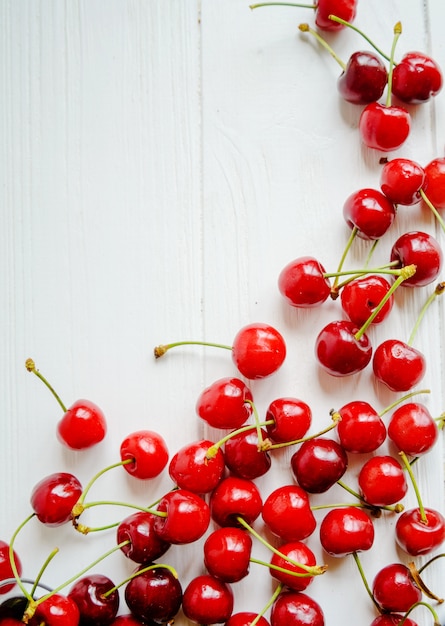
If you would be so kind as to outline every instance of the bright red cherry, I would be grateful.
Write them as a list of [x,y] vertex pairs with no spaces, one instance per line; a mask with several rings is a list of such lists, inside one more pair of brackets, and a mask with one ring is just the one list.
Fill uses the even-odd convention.
[[172,458],[169,465],[169,475],[178,487],[200,494],[208,493],[212,491],[220,481],[224,475],[225,467],[224,454],[220,448],[216,451],[215,455],[210,458],[207,457],[208,449],[215,444],[211,441],[204,439],[184,445]]
[[[359,327],[363,326],[375,309],[386,295],[390,289],[391,285],[383,276],[370,274],[353,280],[345,285],[341,290],[340,295],[342,308],[349,319]],[[373,320],[372,324],[378,324],[384,321],[388,316],[392,309],[394,301],[392,294]]]
[[428,198],[436,209],[441,209],[445,208],[445,157],[440,157],[434,159],[427,164],[424,169],[425,171],[425,180],[423,188]]
[[131,459],[133,462],[123,466],[129,474],[139,479],[146,479],[153,478],[159,475],[166,466],[169,458],[169,454],[166,442],[161,435],[154,431],[148,430],[140,430],[130,434],[121,442],[120,451],[121,460],[124,461]]
[[[297,541],[284,544],[279,546],[279,552],[295,562],[313,568],[316,564],[316,559],[314,553],[305,543]],[[303,576],[297,576],[271,568],[269,570],[271,576],[287,586],[290,589],[297,591],[304,591],[313,580],[313,575]],[[306,571],[301,567],[295,565],[276,553],[273,553],[270,563],[273,565],[295,573],[303,574]]]
[[422,592],[415,582],[408,567],[401,563],[391,563],[378,571],[373,581],[372,587],[372,591],[374,598],[383,611],[394,612],[406,612],[416,603],[420,601],[422,597]]
[[333,509],[328,512],[323,519],[320,525],[320,541],[325,551],[335,557],[341,557],[356,552],[369,550],[373,546],[375,532],[373,524],[369,516],[360,507],[343,507]]
[[412,265],[416,265],[416,271],[411,277],[403,281],[402,285],[408,287],[415,287],[428,285],[434,281],[438,276],[442,268],[443,254],[441,247],[435,238],[430,234],[420,231],[409,231],[399,237],[392,247],[390,255],[390,262],[397,261],[398,265],[396,267],[402,267]]
[[391,505],[397,503],[406,495],[408,488],[404,469],[397,459],[388,455],[378,455],[372,457],[366,461],[359,472],[358,481],[361,494],[366,502],[377,507]]
[[209,575],[201,575],[192,579],[189,583],[184,592],[182,605],[183,611],[186,617],[193,622],[202,625],[207,625],[226,622],[230,617],[233,611],[234,602],[233,593],[229,585]]
[[209,386],[200,394],[196,403],[196,411],[199,417],[212,427],[223,429],[236,429],[242,426],[252,414],[252,405],[253,397],[251,392],[244,382],[237,378],[227,377],[216,381]]
[[357,9],[357,0],[317,0],[315,3],[316,7],[315,22],[318,28],[325,31],[338,31],[345,27],[339,23],[329,19],[329,15],[334,15],[348,22],[353,22],[355,18]]
[[86,626],[107,626],[113,621],[117,614],[119,606],[119,595],[113,582],[106,576],[99,574],[89,574],[77,580],[71,588],[67,596],[76,603],[80,613],[80,623]]
[[303,489],[296,485],[283,485],[273,490],[265,500],[263,506],[262,513],[262,517],[269,530],[286,542],[300,541],[310,536],[316,528],[316,520],[312,511],[308,493]]
[[220,526],[239,526],[238,518],[240,517],[249,524],[253,522],[257,519],[261,512],[263,504],[259,489],[253,481],[240,478],[233,476],[229,476],[221,481],[212,493],[209,502],[212,519]]
[[156,515],[143,511],[137,511],[121,521],[118,527],[116,539],[118,544],[128,540],[129,542],[120,549],[126,557],[137,563],[145,563],[156,560],[166,552],[170,548],[170,543],[164,540],[156,533],[154,528],[156,519]]
[[393,613],[394,614],[384,614],[380,615],[373,620],[370,626],[399,626],[403,622],[403,626],[418,626],[418,624],[409,618],[405,618],[404,615],[397,614]]
[[[251,612],[240,612],[238,613],[234,613],[225,624],[225,626],[250,626],[254,619],[258,619],[258,614]],[[256,623],[256,626],[270,626],[269,622],[262,615]]]
[[359,121],[359,131],[363,142],[367,147],[381,151],[388,152],[400,148],[404,143],[408,137],[411,127],[411,116],[407,110],[398,106],[387,106],[378,102],[374,102],[367,105],[362,112]]
[[363,239],[374,240],[381,238],[393,223],[396,213],[395,207],[391,201],[379,190],[371,188],[364,188],[350,194],[344,203],[343,208],[343,217],[350,228],[356,228],[358,236]]
[[324,614],[319,604],[309,596],[302,592],[286,591],[281,592],[272,606],[270,617],[271,626],[306,626],[310,624],[312,626],[325,626]]
[[433,418],[425,405],[415,402],[409,402],[398,407],[393,413],[390,419],[388,427],[388,436],[392,440],[399,450],[410,456],[416,456],[428,452],[435,444],[439,436],[439,430],[436,422]]
[[[266,451],[260,448],[257,429],[253,426],[251,430],[238,433],[231,436],[225,443],[224,452],[225,464],[232,474],[245,479],[251,480],[262,476],[268,472],[271,466],[271,461],[270,454]],[[263,429],[261,429],[263,440],[267,438],[267,432]]]
[[156,533],[162,540],[172,544],[182,544],[191,543],[202,537],[207,530],[210,522],[210,510],[206,501],[197,494],[183,489],[177,489],[168,493],[161,498],[157,506],[157,512],[166,513],[166,517],[157,515],[154,524],[154,529]]
[[325,437],[315,437],[304,442],[295,453],[291,456],[291,469],[294,476],[299,485],[305,490],[310,493],[322,493],[326,491],[342,477],[347,469],[348,463],[347,454],[338,442],[332,439]]
[[424,508],[425,520],[423,518],[419,507],[404,511],[398,518],[395,526],[396,540],[399,545],[404,551],[413,556],[427,555],[442,545],[445,539],[445,519],[439,511],[429,508]]
[[438,94],[442,88],[443,83],[443,79],[441,70],[437,63],[430,57],[421,52],[413,51],[404,55],[394,68],[392,82],[392,93],[401,101],[408,104],[422,104]]
[[304,402],[296,398],[288,397],[282,397],[276,399],[270,403],[265,416],[266,421],[273,420],[274,424],[268,424],[266,428],[269,438],[278,443],[286,443],[303,438],[309,429],[312,421],[312,412],[310,407]]
[[407,391],[415,387],[424,377],[426,370],[426,362],[425,358],[421,352],[404,342],[396,339],[390,339],[381,343],[374,352],[372,364],[375,377],[393,391]]
[[357,324],[348,320],[341,320],[328,323],[319,333],[316,339],[315,346],[315,353],[318,361],[325,371],[334,376],[339,377],[351,375],[357,373],[365,368],[371,360],[372,354],[372,347],[366,334],[362,333],[357,339],[356,335],[361,331]]
[[361,105],[370,103],[379,100],[383,93],[387,82],[388,75],[387,70],[383,62],[376,54],[366,51],[357,51],[352,54],[349,59],[344,70],[339,77],[337,81],[337,88],[342,98],[348,102]]
[[161,566],[145,570],[145,565],[141,564],[136,571],[138,573],[127,584],[125,588],[125,602],[132,613],[145,623],[171,623],[181,607],[182,595],[182,587],[179,580],[170,569]]
[[249,572],[252,544],[252,540],[248,532],[240,528],[234,527],[223,527],[215,530],[208,536],[204,544],[204,563],[209,573],[216,578],[227,583],[237,582],[247,576]]
[[[9,553],[9,544],[1,540],[0,541],[0,583],[10,578],[14,578],[14,574],[11,565]],[[15,551],[13,551],[13,557],[19,576],[21,576],[22,570],[22,565],[20,559]],[[13,584],[0,585],[0,595],[7,594],[16,586]]]
[[413,205],[419,202],[421,198],[421,190],[425,183],[425,171],[419,164],[412,160],[405,158],[395,158],[386,162],[382,169],[380,177],[380,184],[382,192],[388,197],[390,201],[396,205],[409,206]]
[[69,473],[63,472],[59,472],[50,475],[44,478],[35,485],[31,494],[31,505],[38,519],[44,524],[48,526],[58,526],[64,524],[72,519],[72,509],[79,499],[82,493],[82,486],[76,477]]
[[52,594],[46,599],[39,603],[33,616],[28,623],[31,626],[40,626],[43,624],[46,626],[77,626],[80,622],[80,612],[78,606],[72,598],[59,594]]
[[232,358],[236,366],[243,376],[249,379],[261,379],[274,373],[280,368],[286,357],[286,345],[284,339],[278,330],[269,325],[262,323],[254,323],[243,327],[236,335],[233,342],[232,351]]
[[337,433],[342,447],[346,452],[357,453],[367,453],[375,451],[385,441],[387,432],[385,424],[375,409],[369,403],[362,401],[351,401],[338,410],[341,419],[337,423]]
[[106,419],[101,409],[91,401],[83,399],[79,399],[72,404],[67,410],[57,425],[57,435],[60,441],[70,448],[76,450],[85,449],[97,444],[104,439],[107,431]]
[[329,278],[325,277],[325,269],[318,260],[310,256],[304,256],[296,259],[287,264],[280,273],[278,280],[279,291],[291,306],[302,308],[308,308],[320,305],[327,300],[330,294],[331,286]]

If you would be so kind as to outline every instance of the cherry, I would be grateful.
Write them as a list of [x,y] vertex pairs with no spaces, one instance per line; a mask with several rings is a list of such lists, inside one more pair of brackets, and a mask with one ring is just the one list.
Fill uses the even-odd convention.
[[112,623],[117,614],[119,606],[119,595],[112,581],[106,576],[99,574],[90,574],[78,579],[73,585],[68,593],[68,597],[75,602],[78,607],[80,614],[80,623],[84,626],[107,626]]
[[270,618],[271,626],[305,626],[309,624],[312,626],[325,626],[324,614],[319,604],[309,596],[302,592],[288,591],[282,591],[273,604],[271,610]]
[[[269,453],[265,450],[262,451],[257,429],[253,426],[247,431],[235,433],[226,441],[224,451],[225,464],[232,474],[242,478],[250,480],[262,476],[268,472],[271,466],[271,459]],[[263,441],[267,437],[267,433],[264,429],[260,429]]]
[[374,102],[367,105],[362,112],[359,121],[359,131],[363,142],[367,147],[386,152],[392,151],[401,147],[405,142],[411,130],[411,118],[409,112],[402,107],[393,105],[391,106],[385,105],[378,102]]
[[234,602],[233,593],[229,585],[209,575],[204,574],[196,577],[191,580],[184,591],[182,606],[184,614],[191,621],[202,625],[206,625],[225,622],[229,619],[232,613]]
[[[334,22],[331,18],[332,14],[338,16],[346,22],[351,22],[355,19],[357,8],[357,0],[315,0],[314,4],[290,3],[284,3],[288,6],[311,8],[315,10],[315,22],[318,28],[325,31],[337,31],[344,28],[344,24]],[[263,2],[250,5],[250,9],[254,9],[260,7],[279,5],[279,2]]]
[[204,544],[204,562],[209,574],[220,580],[229,583],[237,582],[247,576],[249,572],[251,551],[252,547],[252,540],[249,534],[245,530],[235,527],[223,527],[215,530],[208,536]]
[[130,613],[129,614],[125,614],[117,616],[110,626],[151,626],[145,621],[140,621],[137,617]]
[[121,550],[125,556],[135,562],[140,564],[156,560],[168,550],[171,544],[160,537],[155,531],[154,527],[157,516],[149,512],[137,511],[121,521],[117,529],[117,544],[119,545],[128,540],[129,542],[122,546]]
[[386,86],[388,75],[387,70],[383,62],[376,54],[366,51],[356,51],[350,57],[341,74],[337,80],[337,88],[343,99],[350,103],[359,105],[366,104],[377,101],[382,95]]
[[426,361],[422,353],[408,344],[400,340],[394,339],[390,339],[381,343],[374,352],[372,364],[374,374],[377,379],[388,387],[391,391],[408,391],[421,381],[425,374],[426,370]]
[[346,453],[339,443],[332,439],[321,437],[315,437],[304,442],[295,453],[291,456],[291,469],[296,480],[303,489],[310,493],[322,493],[326,491],[342,477],[346,470],[348,465],[348,459]]
[[35,485],[32,491],[30,501],[33,509],[38,519],[44,524],[48,526],[58,526],[64,524],[72,519],[72,510],[82,493],[82,486],[76,477],[70,473],[62,472],[57,472],[44,478]]
[[[390,284],[383,276],[370,274],[353,280],[344,285],[340,293],[342,309],[350,320],[358,326],[362,326],[367,320],[381,301],[390,290]],[[392,310],[394,299],[392,295],[386,302],[372,322],[374,324],[378,324],[384,321]]]
[[437,209],[441,209],[445,208],[445,157],[438,157],[429,162],[424,168],[425,174],[425,181],[423,187],[424,192],[426,193],[430,201]]
[[225,468],[224,455],[220,447],[210,459],[207,454],[209,449],[213,444],[210,440],[203,439],[183,446],[172,458],[169,465],[169,475],[179,488],[185,489],[200,494],[208,493],[213,490],[223,477]]
[[237,378],[228,377],[217,380],[209,386],[200,394],[196,403],[196,411],[199,417],[212,427],[223,429],[236,429],[240,427],[245,423],[252,413],[252,404],[253,399],[251,391],[244,382]]
[[15,596],[9,597],[0,604],[0,625],[3,626],[4,624],[10,626],[17,623],[21,625],[24,624],[22,620],[29,603],[29,599],[22,595],[20,596]]
[[249,612],[239,612],[231,615],[231,617],[226,621],[225,626],[251,626],[254,620],[258,620],[255,622],[256,626],[271,626],[264,616],[259,617],[257,613]]
[[178,579],[170,569],[161,565],[148,568],[141,564],[135,574],[127,584],[125,588],[125,601],[132,614],[144,622],[167,623],[174,619],[181,606],[182,598],[182,587]]
[[[14,571],[11,564],[9,544],[1,540],[0,541],[0,583],[6,580],[14,577]],[[22,570],[22,563],[16,552],[13,549],[13,558],[18,575],[21,576]],[[14,588],[15,583],[0,585],[0,595],[7,594]]]
[[273,490],[265,500],[263,506],[262,513],[262,517],[269,530],[286,542],[300,541],[310,536],[314,531],[316,527],[316,520],[312,511],[308,493],[303,489],[296,485],[284,485]]
[[378,507],[390,505],[397,503],[406,495],[408,488],[403,467],[398,460],[391,456],[387,455],[377,455],[367,460],[359,471],[358,482],[362,496],[367,503]]
[[384,614],[380,615],[373,620],[370,626],[398,626],[402,624],[405,626],[418,626],[418,624],[409,618],[402,615],[392,613],[394,614]]
[[420,104],[426,102],[439,93],[442,88],[443,82],[442,72],[435,60],[421,52],[413,51],[405,54],[395,67],[393,73],[392,92],[398,99],[408,104]]
[[161,435],[156,432],[149,430],[141,430],[129,434],[122,442],[120,448],[120,456],[122,461],[131,460],[133,462],[122,465],[129,474],[139,479],[147,479],[156,477],[161,473],[167,464],[169,458],[169,454],[166,442]]
[[166,516],[156,516],[154,523],[154,529],[156,533],[162,540],[172,544],[184,544],[193,542],[202,537],[207,530],[210,522],[210,510],[208,505],[204,499],[197,494],[183,489],[179,489],[169,492],[160,499],[156,510],[161,513],[166,513]]
[[212,519],[220,526],[239,526],[238,518],[241,518],[250,524],[257,519],[261,512],[263,504],[259,489],[253,481],[240,478],[233,476],[229,476],[221,481],[211,494],[209,503]]
[[416,287],[428,285],[434,281],[438,276],[442,267],[443,255],[441,247],[435,238],[430,234],[420,231],[409,231],[400,236],[393,245],[391,250],[390,257],[391,262],[398,261],[397,267],[403,267],[411,264],[416,266],[416,271],[411,277],[402,282],[405,287]]
[[392,563],[379,570],[374,579],[372,586],[372,591],[374,598],[383,611],[394,612],[406,612],[416,603],[420,601],[422,597],[422,592],[413,579],[409,568],[405,565],[401,563]]
[[411,456],[416,456],[428,452],[434,445],[438,439],[439,431],[436,421],[432,417],[426,406],[420,403],[413,402],[409,402],[397,408],[393,413],[390,419],[388,427],[388,436],[400,450]]
[[348,554],[369,550],[373,546],[375,532],[373,524],[370,518],[361,508],[352,506],[347,506],[343,508],[334,508],[327,513],[321,522],[319,531],[321,544],[325,551],[335,557],[342,557]]
[[281,294],[292,307],[308,308],[320,305],[327,300],[330,294],[331,287],[329,278],[325,277],[325,269],[318,260],[310,256],[304,256],[296,259],[287,264],[282,270],[279,275],[278,282],[278,287]]
[[357,453],[367,453],[375,451],[385,441],[387,432],[385,424],[375,409],[368,403],[364,401],[351,401],[338,410],[341,419],[337,423],[337,433],[342,447],[346,452]]
[[360,329],[357,324],[348,320],[339,320],[328,323],[319,333],[316,339],[315,346],[315,353],[318,361],[325,371],[334,376],[340,377],[354,374],[364,369],[370,361],[372,356],[372,347],[365,332],[358,336]]
[[404,551],[413,556],[418,556],[427,554],[441,546],[445,539],[445,519],[439,511],[429,508],[417,507],[405,511],[398,517],[395,529],[397,543]]
[[[272,577],[276,579],[289,588],[295,591],[304,591],[313,580],[312,570],[316,564],[316,559],[314,553],[304,542],[296,541],[279,546],[279,550],[280,554],[274,553],[270,561],[271,565],[281,568],[290,572],[283,571],[270,568],[269,571]],[[282,556],[281,553],[293,561],[301,565],[295,565]],[[292,574],[292,572],[300,574],[297,576]]]
[[51,595],[39,603],[33,616],[27,623],[31,626],[41,626],[43,623],[46,626],[78,626],[80,619],[80,612],[76,602],[71,598],[57,593]]
[[421,200],[421,190],[425,183],[426,174],[424,168],[414,161],[406,158],[395,158],[386,162],[382,169],[380,177],[380,186],[382,191],[394,205],[412,206]]
[[391,201],[380,191],[372,188],[364,188],[350,194],[344,203],[343,208],[343,216],[350,229],[357,228],[357,236],[363,239],[374,240],[381,238],[387,231],[394,221],[396,213],[395,207]]
[[312,412],[310,407],[303,401],[299,399],[290,397],[281,397],[272,401],[267,408],[265,418],[266,422],[273,421],[272,425],[267,423],[266,428],[268,435],[274,442],[281,443],[286,443],[303,438],[311,426],[312,418]]

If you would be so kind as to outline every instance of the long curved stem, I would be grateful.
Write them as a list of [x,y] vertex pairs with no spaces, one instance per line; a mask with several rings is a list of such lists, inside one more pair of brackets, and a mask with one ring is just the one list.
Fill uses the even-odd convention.
[[232,346],[217,343],[200,341],[187,340],[185,341],[174,342],[167,344],[163,344],[159,345],[154,348],[154,354],[155,358],[159,358],[165,354],[169,350],[175,347],[189,345],[197,345],[211,347],[224,348],[222,349],[232,350]]
[[428,298],[423,306],[417,319],[407,343],[408,345],[412,345],[416,335],[421,322],[427,310],[431,304],[437,296],[442,295],[445,290],[445,282],[440,282],[436,287],[434,291]]

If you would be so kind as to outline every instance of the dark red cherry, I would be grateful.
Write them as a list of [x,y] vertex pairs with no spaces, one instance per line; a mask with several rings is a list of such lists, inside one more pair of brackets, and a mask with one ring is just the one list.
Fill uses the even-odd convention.
[[85,449],[97,444],[104,439],[107,431],[107,425],[105,416],[101,409],[91,401],[83,399],[79,399],[69,407],[57,425],[57,435],[60,441],[70,448],[76,450]]
[[350,228],[357,228],[357,235],[363,239],[375,240],[381,238],[393,223],[396,213],[395,207],[391,201],[379,190],[371,188],[364,188],[350,194],[344,203],[343,208],[343,217]]
[[379,100],[383,93],[387,82],[388,75],[386,67],[380,58],[374,53],[366,51],[357,51],[352,54],[349,59],[344,70],[337,80],[337,88],[342,98],[348,102],[361,105],[370,103]]
[[304,437],[311,425],[312,419],[312,412],[310,407],[304,402],[296,398],[288,397],[282,397],[274,400],[270,403],[265,416],[266,421],[273,420],[274,424],[268,424],[266,428],[269,438],[278,443],[285,443],[298,440]]
[[322,493],[326,491],[340,479],[344,474],[348,465],[348,459],[346,453],[339,443],[332,439],[325,437],[315,437],[304,442],[295,453],[291,456],[291,469],[296,480],[300,486],[306,491],[310,493]]
[[156,516],[154,523],[154,529],[156,533],[162,540],[171,544],[182,544],[191,543],[202,537],[207,530],[210,522],[210,511],[207,502],[197,494],[183,489],[178,489],[169,492],[162,497],[157,506],[157,512],[166,513],[166,516]]
[[225,624],[225,626],[251,626],[254,619],[257,619],[256,626],[270,626],[269,622],[262,615],[258,620],[258,614],[251,612],[239,612],[233,614]]
[[208,449],[214,445],[210,440],[203,439],[183,446],[172,458],[169,465],[169,475],[178,487],[184,489],[200,494],[211,492],[223,477],[225,469],[224,455],[220,447],[211,458],[207,457]]
[[388,455],[376,455],[367,460],[362,467],[359,473],[358,482],[362,496],[366,502],[377,507],[391,505],[397,503],[406,495],[408,488],[404,469],[397,459]]
[[427,555],[442,545],[445,539],[445,519],[439,511],[429,508],[424,508],[425,519],[423,519],[420,509],[417,507],[403,512],[397,519],[395,530],[397,543],[404,551],[413,556]]
[[414,275],[402,282],[402,285],[408,287],[416,287],[428,285],[434,281],[438,276],[442,268],[443,254],[441,247],[435,238],[430,234],[420,231],[409,231],[400,236],[393,245],[391,250],[390,257],[391,262],[397,261],[397,267],[402,267],[415,264],[416,268]]
[[233,476],[229,476],[221,481],[212,493],[209,502],[212,519],[220,526],[239,526],[238,517],[240,517],[249,524],[253,523],[257,519],[261,512],[263,504],[259,489],[253,481],[240,478]]
[[262,517],[269,530],[286,542],[300,541],[310,536],[316,528],[316,520],[312,511],[308,493],[303,489],[296,485],[283,485],[273,490],[265,500],[263,506],[262,513]]
[[212,427],[223,429],[236,429],[242,426],[252,414],[252,404],[253,398],[250,390],[243,381],[237,378],[227,377],[216,381],[209,386],[200,394],[196,403],[196,411],[199,417]]
[[325,516],[320,525],[320,542],[325,551],[335,557],[341,557],[356,552],[369,550],[373,545],[375,533],[373,524],[369,516],[360,508],[351,506],[332,509]]
[[409,402],[398,407],[393,413],[390,419],[388,427],[388,435],[399,450],[410,456],[416,456],[428,452],[435,444],[439,436],[439,430],[436,422],[425,405],[415,402]]
[[419,202],[421,198],[421,190],[425,182],[425,171],[419,164],[412,160],[405,158],[395,158],[386,162],[383,166],[380,177],[380,184],[382,192],[388,197],[390,201],[396,205],[409,206],[413,205]]
[[[9,550],[9,544],[1,540],[0,541],[0,583],[8,579],[14,578],[13,570],[11,566]],[[22,567],[21,560],[14,549],[13,556],[17,571],[20,577],[22,572]],[[0,585],[0,595],[9,593],[14,587],[14,583],[10,584]]]
[[351,375],[357,373],[365,368],[371,360],[372,354],[372,347],[366,334],[364,332],[357,340],[356,336],[360,329],[357,324],[348,320],[341,320],[328,323],[319,333],[316,339],[315,346],[315,353],[318,361],[322,368],[333,376],[339,377]]
[[441,70],[437,62],[422,52],[412,51],[404,55],[394,68],[392,82],[392,93],[400,100],[408,104],[420,104],[426,102],[436,95],[441,91],[443,83],[443,79]]
[[182,598],[182,587],[178,579],[171,570],[161,565],[157,567],[143,571],[146,566],[142,564],[135,572],[140,572],[129,581],[125,588],[125,602],[132,613],[145,623],[168,623],[175,618],[181,606]]
[[139,479],[146,479],[153,478],[159,475],[167,465],[169,454],[166,442],[160,434],[154,431],[146,429],[130,433],[122,442],[120,448],[120,454],[122,462],[131,459],[134,461],[123,466],[128,473]]
[[[268,472],[271,466],[271,461],[270,454],[266,451],[260,449],[257,429],[253,426],[251,430],[234,434],[225,442],[224,452],[225,464],[232,474],[245,479],[251,480],[262,476]],[[263,440],[267,438],[267,432],[263,429],[261,429]]]
[[145,621],[139,620],[137,617],[130,613],[117,616],[110,626],[152,626]]
[[44,478],[35,485],[31,494],[31,505],[38,519],[44,524],[48,526],[58,526],[64,524],[72,519],[72,510],[82,493],[82,486],[76,477],[70,473],[62,472],[57,472]]
[[401,563],[392,563],[379,570],[374,579],[372,585],[372,591],[374,598],[383,611],[394,612],[406,612],[416,603],[422,599],[422,592],[415,582],[408,567]]
[[378,102],[374,102],[367,105],[362,112],[359,121],[359,130],[362,141],[367,147],[384,152],[392,151],[401,147],[409,136],[411,125],[411,117],[408,111],[402,107],[396,106],[387,106]]
[[415,387],[424,377],[426,370],[426,360],[422,353],[416,349],[402,341],[395,339],[390,339],[381,343],[374,352],[372,364],[375,377],[393,391],[407,391]]
[[[314,553],[305,543],[297,541],[284,544],[278,547],[279,552],[295,562],[305,566],[312,567],[316,565],[316,559]],[[313,576],[305,575],[296,576],[292,574],[271,568],[269,570],[271,576],[279,581],[294,591],[304,591],[313,580]],[[295,565],[275,552],[270,562],[273,566],[281,568],[293,573],[304,574],[305,570],[301,567]]]
[[237,582],[246,577],[249,572],[252,544],[252,540],[247,531],[237,527],[223,527],[215,530],[208,536],[204,544],[204,563],[209,573],[216,578],[227,583]]
[[334,15],[348,22],[353,22],[355,18],[357,9],[357,0],[317,0],[315,3],[316,8],[315,19],[316,26],[322,30],[327,31],[337,31],[343,29],[343,25],[330,19],[329,16]]
[[84,626],[107,626],[112,623],[117,614],[119,606],[119,595],[113,582],[106,576],[99,574],[89,574],[77,580],[71,588],[67,596],[76,603],[80,613],[80,623]]
[[267,324],[261,323],[254,323],[246,326],[239,330],[234,339],[232,349],[232,358],[236,366],[243,376],[249,379],[262,379],[274,373],[280,368],[286,357],[286,345],[284,339],[278,330]]
[[201,575],[192,579],[189,583],[184,592],[182,606],[184,614],[188,619],[195,623],[202,625],[219,624],[227,621],[230,617],[233,611],[234,602],[233,593],[229,585],[209,575]]
[[368,403],[364,401],[351,401],[338,410],[341,419],[337,423],[337,433],[342,447],[346,452],[357,453],[367,453],[375,451],[385,441],[387,432],[385,424],[375,409]]
[[123,519],[120,523],[117,530],[117,544],[127,541],[131,542],[122,547],[121,550],[126,557],[137,563],[143,563],[156,560],[166,552],[170,548],[170,543],[162,539],[155,531],[154,527],[156,519],[156,515],[142,511],[138,511]]
[[[391,285],[383,276],[370,274],[353,280],[345,285],[341,290],[340,295],[342,308],[349,319],[359,327],[363,326],[390,289]],[[373,320],[372,324],[378,324],[382,322],[387,318],[393,307],[394,299],[392,294]]]
[[272,606],[270,617],[271,626],[306,626],[310,624],[312,626],[325,626],[324,614],[320,605],[314,599],[302,592],[286,591],[281,592],[275,601]]
[[57,593],[51,595],[46,599],[39,603],[33,616],[28,622],[29,626],[40,626],[43,624],[46,626],[77,626],[80,622],[80,612],[78,607],[72,598]]
[[445,208],[445,157],[440,157],[434,159],[427,164],[424,169],[425,171],[425,180],[423,188],[429,200],[437,210]]
[[330,294],[331,286],[329,278],[325,277],[325,269],[318,260],[310,256],[304,256],[296,259],[287,264],[280,273],[278,280],[279,291],[291,306],[302,308],[308,308],[320,305],[327,300]]

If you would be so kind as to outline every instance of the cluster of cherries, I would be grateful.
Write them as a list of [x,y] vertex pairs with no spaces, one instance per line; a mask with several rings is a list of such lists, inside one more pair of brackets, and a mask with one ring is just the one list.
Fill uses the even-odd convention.
[[[399,207],[425,203],[445,232],[440,210],[445,208],[445,158],[436,158],[424,167],[410,159],[398,158],[383,161],[379,189],[363,188],[351,194],[344,203],[343,216],[351,233],[336,271],[328,273],[317,259],[305,255],[290,262],[278,276],[279,291],[293,308],[311,308],[339,298],[343,318],[329,323],[316,335],[315,356],[321,368],[335,377],[355,375],[371,363],[375,378],[394,392],[408,392],[381,412],[363,400],[354,400],[333,411],[324,429],[311,435],[312,411],[308,403],[292,396],[273,399],[261,420],[248,382],[272,376],[285,361],[287,349],[283,335],[269,324],[253,323],[240,329],[229,346],[188,340],[155,347],[156,359],[177,346],[194,343],[227,349],[240,375],[217,379],[200,393],[195,407],[198,418],[205,427],[222,431],[219,441],[201,437],[171,454],[163,437],[153,430],[131,432],[121,442],[119,459],[93,476],[85,487],[72,473],[56,472],[37,482],[30,495],[31,511],[8,542],[0,540],[0,593],[7,597],[0,605],[0,626],[27,624],[34,626],[124,626],[172,624],[180,611],[191,623],[233,626],[325,626],[323,608],[306,592],[310,584],[328,568],[317,560],[306,540],[316,533],[327,556],[354,559],[377,615],[370,626],[417,626],[411,615],[420,604],[430,611],[434,625],[439,623],[433,604],[443,600],[427,587],[422,574],[441,554],[436,553],[445,540],[445,519],[439,510],[423,504],[414,473],[415,464],[436,445],[445,420],[444,414],[433,418],[426,405],[413,397],[430,391],[414,389],[426,373],[426,359],[412,344],[417,329],[430,304],[445,290],[445,283],[439,280],[444,255],[436,238],[423,231],[409,231],[395,241],[384,266],[369,268],[371,253],[362,269],[345,269],[346,256],[356,236],[376,244],[393,224]],[[340,93],[347,101],[365,105],[359,129],[366,144],[387,152],[396,146],[383,143],[411,125],[401,107],[377,102],[385,90],[410,105],[425,102],[440,91],[443,78],[435,61],[420,53],[411,53],[394,63],[395,42],[401,31],[397,28],[387,71],[379,54],[358,52],[344,66],[338,84]],[[15,548],[17,537],[33,519],[50,528],[69,524],[84,536],[94,531],[115,532],[113,546],[81,572],[49,590],[42,581],[53,551],[32,581],[22,576],[22,562]],[[25,367],[50,389],[64,413],[56,429],[61,444],[73,450],[84,450],[101,442],[108,432],[105,416],[97,405],[82,398],[67,408],[30,358]],[[149,480],[167,472],[174,486],[151,505],[90,500],[90,489],[103,474],[120,468],[137,480]],[[387,339],[374,350],[366,333],[370,325],[382,323],[391,313],[397,288],[431,288],[409,340]],[[374,545],[376,519],[387,515],[396,516],[395,541],[408,558],[431,556],[422,567],[398,562],[385,564],[369,585],[358,556]],[[232,586],[248,576],[251,562],[266,567],[276,586],[269,602],[253,611],[236,611]],[[357,0],[319,0],[313,7],[317,29],[337,31],[353,24]],[[177,570],[164,557],[173,545],[188,545],[202,539],[204,573],[198,574],[183,587]],[[264,497],[255,481],[272,470],[274,450],[291,447],[288,481]],[[83,512],[111,504],[132,508],[131,513],[116,523],[95,529],[83,523]],[[89,572],[116,551],[135,564],[131,575],[117,583],[105,575]],[[312,494],[327,493],[334,485],[344,489],[353,501],[330,506],[314,504]],[[364,455],[356,491],[343,481],[351,455]],[[253,541],[261,542],[272,554],[268,562],[253,557]],[[406,511],[402,502],[411,484],[418,504]],[[259,519],[274,539],[271,543],[254,528]],[[389,441],[397,454],[380,453],[381,446]],[[319,524],[315,511],[330,508]],[[126,608],[120,612],[123,594]]]

